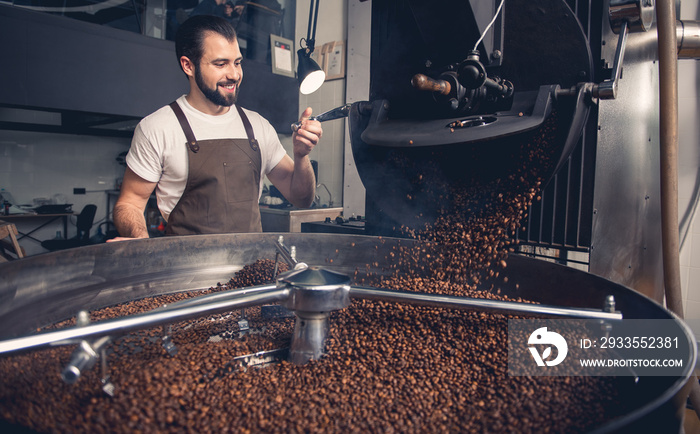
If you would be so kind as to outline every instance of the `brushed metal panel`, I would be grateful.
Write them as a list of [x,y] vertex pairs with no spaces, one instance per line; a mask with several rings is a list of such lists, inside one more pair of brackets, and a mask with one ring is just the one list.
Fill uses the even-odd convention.
[[[659,142],[658,84],[659,80],[657,60],[656,28],[648,32],[630,34],[623,63],[623,69],[616,100],[599,101],[599,111],[594,199],[593,233],[590,257],[590,272],[635,289],[657,301],[663,300],[663,283],[661,245]],[[605,25],[603,39],[606,47],[615,46],[617,38]]]

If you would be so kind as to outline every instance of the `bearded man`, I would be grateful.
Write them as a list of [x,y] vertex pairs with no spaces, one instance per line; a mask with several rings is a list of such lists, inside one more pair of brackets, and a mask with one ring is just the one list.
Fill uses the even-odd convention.
[[144,211],[151,194],[155,191],[159,210],[167,223],[166,234],[173,235],[243,232],[262,232],[258,203],[262,190],[264,175],[295,206],[304,208],[312,204],[315,193],[315,176],[308,156],[323,134],[319,121],[309,120],[311,109],[307,108],[301,116],[302,126],[293,134],[293,160],[284,150],[274,129],[263,117],[236,104],[243,76],[242,57],[235,30],[227,20],[212,16],[193,16],[181,25],[176,36],[176,54],[181,68],[190,83],[189,93],[146,117],[138,124],[126,160],[127,165],[119,198],[114,207],[114,221],[120,236],[113,241],[149,237]]

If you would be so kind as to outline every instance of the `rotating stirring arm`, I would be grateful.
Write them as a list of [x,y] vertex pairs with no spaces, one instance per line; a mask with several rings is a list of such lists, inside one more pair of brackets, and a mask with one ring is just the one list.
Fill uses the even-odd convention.
[[74,327],[6,340],[0,342],[0,356],[30,350],[34,350],[51,347],[72,344],[78,339],[95,338],[122,335],[132,331],[150,328],[165,324],[197,318],[202,316],[225,312],[235,309],[259,305],[265,303],[274,303],[287,299],[289,292],[288,288],[267,287],[261,293],[229,294],[228,299],[216,300],[206,303],[173,307],[173,305],[146,313],[93,323],[80,327]]
[[[280,281],[286,286],[272,285],[239,289],[195,298],[163,307],[150,312],[86,325],[1,341],[0,346],[0,355],[63,345],[74,344],[76,340],[121,335],[133,331],[247,307],[270,303],[282,302],[296,312],[326,312],[346,307],[344,289],[338,294],[335,290],[347,286],[345,279],[349,282],[349,277],[317,267],[312,267],[308,269],[314,279],[302,273],[307,269],[295,270],[280,275]],[[622,314],[609,308],[602,310],[574,308],[439,295],[356,286],[349,286],[349,297],[440,307],[471,309],[482,311],[575,318],[621,320]],[[329,274],[336,282],[328,282]],[[325,289],[326,293],[323,297],[318,297]],[[300,284],[299,279],[304,279]]]
[[352,286],[350,292],[351,298],[402,303],[424,306],[435,307],[474,310],[495,313],[533,315],[552,317],[584,319],[622,320],[622,313],[614,310],[614,301],[608,299],[603,310],[587,308],[574,308],[515,302],[481,299],[444,295],[429,294],[405,291],[401,291],[370,287]]

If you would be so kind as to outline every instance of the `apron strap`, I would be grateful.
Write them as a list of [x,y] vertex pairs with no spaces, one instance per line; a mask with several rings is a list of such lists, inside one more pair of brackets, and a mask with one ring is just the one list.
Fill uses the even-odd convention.
[[180,124],[187,139],[187,144],[192,152],[198,152],[200,148],[197,141],[184,113],[179,105],[176,100],[169,104],[169,105],[175,114]]
[[256,140],[252,126],[248,118],[240,106],[236,105],[236,108],[240,116],[244,126],[248,140],[253,151],[258,151],[259,147],[257,140]]
[[[169,104],[169,105],[175,114],[180,124],[187,139],[187,144],[193,152],[197,152],[200,148],[185,115],[176,100]],[[259,147],[258,143],[255,137],[253,128],[247,116],[240,106],[236,105],[236,108],[243,123],[249,143],[253,151],[258,151]]]

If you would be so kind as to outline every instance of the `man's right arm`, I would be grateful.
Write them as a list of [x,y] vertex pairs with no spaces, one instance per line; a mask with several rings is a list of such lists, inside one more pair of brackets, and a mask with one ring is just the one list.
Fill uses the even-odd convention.
[[128,166],[124,175],[119,198],[114,206],[113,215],[115,225],[120,236],[111,241],[116,241],[133,238],[148,238],[149,236],[144,215],[145,208],[149,199],[157,184],[157,183],[147,181],[135,174]]

